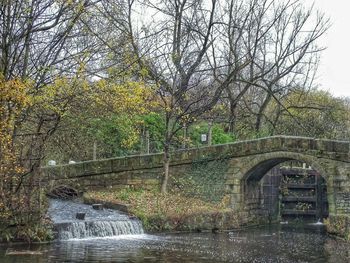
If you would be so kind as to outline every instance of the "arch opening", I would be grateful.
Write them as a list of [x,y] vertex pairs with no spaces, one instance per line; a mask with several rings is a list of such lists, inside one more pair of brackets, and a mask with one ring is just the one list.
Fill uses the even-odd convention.
[[242,181],[243,198],[242,198],[245,209],[251,217],[255,218],[266,219],[271,222],[284,221],[293,222],[291,221],[316,222],[321,221],[328,216],[328,209],[327,186],[325,178],[327,175],[321,173],[316,169],[307,163],[291,158],[276,158],[263,161],[247,172]]
[[47,195],[52,198],[68,200],[73,199],[81,195],[80,194],[76,189],[65,185],[60,185],[49,192]]

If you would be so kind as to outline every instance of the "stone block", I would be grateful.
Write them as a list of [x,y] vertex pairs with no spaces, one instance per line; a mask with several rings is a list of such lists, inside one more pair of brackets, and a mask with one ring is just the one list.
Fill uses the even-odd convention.
[[81,212],[77,212],[79,213],[76,213],[76,218],[80,220],[84,220],[85,218],[85,213]]
[[112,160],[108,159],[104,160],[94,161],[89,162],[85,162],[83,163],[84,169],[84,175],[91,175],[98,174],[111,173],[112,171]]
[[341,153],[349,153],[350,149],[350,145],[349,142],[341,142],[335,141],[337,142],[333,142],[334,151],[340,154]]
[[155,167],[162,167],[163,165],[163,161],[164,155],[161,153],[157,154],[152,155],[151,160],[152,166]]
[[71,177],[74,177],[74,175],[72,176],[71,167],[68,165],[65,165],[61,166],[61,175],[60,173],[61,179],[66,179]]
[[324,140],[318,140],[319,146],[323,151],[330,152],[334,152],[335,150],[335,143],[334,141]]
[[48,167],[42,168],[42,170],[44,174],[48,181],[49,180],[56,180],[62,178],[62,174],[61,172],[62,166],[51,166],[53,167]]
[[126,170],[133,170],[138,168],[139,164],[139,160],[134,158],[135,157],[126,157],[125,160],[125,166]]
[[111,168],[112,172],[117,172],[125,170],[127,165],[126,164],[126,158],[119,158],[115,159],[112,159],[111,162]]
[[283,143],[283,149],[288,150],[294,150],[292,149],[297,150],[299,148],[298,145],[298,140],[294,138],[290,137],[287,137],[287,136],[282,139]]
[[99,204],[101,203],[97,204],[92,204],[92,208],[95,210],[103,210],[103,204]]

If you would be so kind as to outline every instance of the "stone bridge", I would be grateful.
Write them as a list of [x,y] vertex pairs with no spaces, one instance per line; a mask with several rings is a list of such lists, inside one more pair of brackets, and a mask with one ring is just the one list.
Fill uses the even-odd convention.
[[[180,189],[188,191],[195,195],[217,202],[225,200],[228,206],[235,210],[253,215],[259,211],[259,181],[270,169],[279,164],[291,160],[296,160],[306,163],[319,172],[325,180],[327,185],[327,194],[330,216],[345,215],[350,215],[350,142],[343,141],[326,140],[302,137],[276,136],[258,139],[192,149],[180,150],[172,153],[170,169],[171,179],[170,186],[172,190]],[[83,191],[91,189],[133,187],[154,188],[160,185],[163,172],[163,153],[143,155],[83,162],[74,164],[49,167],[43,167],[44,177],[48,184],[50,189],[63,185],[74,187]]]

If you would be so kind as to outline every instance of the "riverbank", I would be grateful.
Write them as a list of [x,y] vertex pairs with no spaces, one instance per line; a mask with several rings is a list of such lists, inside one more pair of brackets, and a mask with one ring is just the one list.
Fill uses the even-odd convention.
[[45,212],[48,208],[46,206],[42,208],[42,211],[34,211],[30,213],[23,213],[11,214],[6,218],[0,218],[0,244],[17,243],[24,243],[28,244],[33,243],[45,243],[50,241],[54,238],[52,230],[53,226],[52,221],[47,217]]
[[135,190],[131,189],[123,189],[119,191],[91,191],[84,194],[84,203],[101,203],[110,208],[116,208],[128,213],[129,215],[137,217],[142,221],[144,229],[148,232],[179,231],[201,231],[208,230],[213,231],[238,228],[240,225],[239,215],[226,208],[225,201],[218,204],[209,203],[194,197],[185,196],[180,193],[162,194],[157,191],[148,191],[140,189]]
[[325,220],[325,224],[327,231],[327,233],[338,238],[339,238],[343,239],[350,243],[350,217],[346,215],[331,215]]
[[42,220],[35,223],[28,225],[15,225],[6,227],[5,230],[0,233],[0,245],[4,245],[13,243],[18,244],[43,244],[51,242],[54,238],[53,231],[52,233],[53,226],[51,221],[47,220]]

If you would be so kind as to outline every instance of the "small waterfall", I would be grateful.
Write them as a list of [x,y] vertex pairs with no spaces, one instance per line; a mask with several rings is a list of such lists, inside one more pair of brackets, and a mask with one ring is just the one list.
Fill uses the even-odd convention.
[[[57,233],[57,238],[61,240],[90,238],[95,237],[110,237],[124,235],[136,235],[144,233],[141,222],[137,219],[131,218],[127,215],[119,211],[110,209],[96,210],[91,207],[92,206],[74,202],[54,199],[50,200],[49,215],[53,222]],[[76,213],[85,213],[85,220],[76,219]]]
[[58,232],[58,238],[61,240],[74,239],[78,239],[96,237],[106,237],[124,235],[131,235],[142,234],[144,233],[141,222],[138,220],[129,220],[127,221],[91,221],[89,222],[81,221],[57,224],[55,227]]

